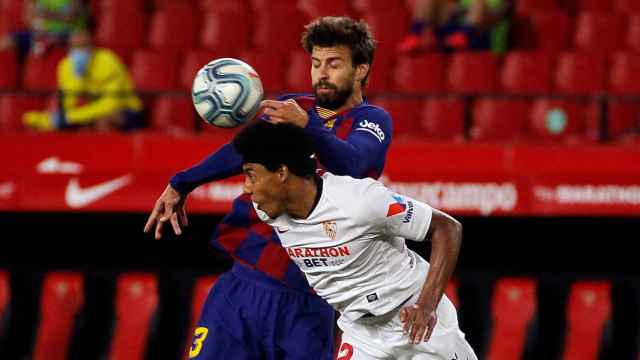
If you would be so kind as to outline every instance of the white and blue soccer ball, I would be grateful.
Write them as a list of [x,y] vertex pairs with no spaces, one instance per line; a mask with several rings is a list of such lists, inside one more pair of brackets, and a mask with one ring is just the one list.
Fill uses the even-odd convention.
[[198,71],[194,80],[192,90],[192,98],[196,111],[209,124],[225,128],[231,128],[236,127],[253,118],[257,112],[263,96],[263,88],[259,75],[251,66],[242,61],[232,58],[220,58],[210,62]]

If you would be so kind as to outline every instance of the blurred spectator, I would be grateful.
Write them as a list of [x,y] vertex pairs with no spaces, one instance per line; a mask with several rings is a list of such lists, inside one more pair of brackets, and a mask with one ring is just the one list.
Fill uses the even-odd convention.
[[26,113],[23,118],[25,125],[37,130],[48,130],[83,127],[91,127],[101,130],[121,129],[126,130],[137,128],[142,125],[142,102],[135,94],[132,82],[125,66],[114,53],[106,49],[92,47],[90,34],[85,31],[73,32],[70,38],[70,48],[69,53],[58,65],[57,73],[60,96],[59,102],[61,109],[49,112],[33,111]]
[[500,54],[506,50],[507,34],[509,25],[506,16],[509,12],[510,0],[416,0],[413,19],[409,34],[402,40],[398,47],[399,53],[410,53],[419,51],[440,49],[449,50],[458,50],[469,49],[486,50],[490,49]]
[[24,10],[25,23],[28,24],[29,28],[14,33],[0,39],[0,50],[4,50],[10,48],[15,48],[20,58],[23,59],[31,49],[35,54],[42,54],[48,47],[58,45],[66,45],[69,34],[74,31],[78,30],[85,29],[87,20],[87,13],[82,0],[28,0]]

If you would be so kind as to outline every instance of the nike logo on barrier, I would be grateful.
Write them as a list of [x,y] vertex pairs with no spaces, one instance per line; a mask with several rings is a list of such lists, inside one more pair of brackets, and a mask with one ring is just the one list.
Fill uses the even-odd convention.
[[80,208],[88,205],[126,186],[133,180],[133,176],[131,174],[127,174],[109,181],[101,183],[85,188],[81,188],[77,178],[72,178],[68,183],[65,194],[65,200],[68,206],[72,208]]

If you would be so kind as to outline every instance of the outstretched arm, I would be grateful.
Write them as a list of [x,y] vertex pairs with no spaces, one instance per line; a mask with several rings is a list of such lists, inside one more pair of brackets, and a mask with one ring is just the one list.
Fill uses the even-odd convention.
[[160,239],[162,235],[162,230],[164,223],[170,222],[176,235],[181,235],[181,230],[180,226],[188,226],[188,220],[184,205],[187,195],[198,186],[207,182],[227,178],[241,173],[242,159],[231,144],[226,144],[217,151],[192,168],[179,172],[171,179],[169,184],[156,202],[144,228],[144,232],[150,232],[155,226],[155,238]]
[[416,304],[402,309],[399,317],[404,324],[404,332],[409,335],[409,340],[416,344],[423,340],[428,341],[437,322],[436,309],[441,299],[450,278],[456,265],[462,238],[462,226],[459,222],[443,212],[434,209],[426,238],[432,241],[432,246],[429,271],[426,279]]

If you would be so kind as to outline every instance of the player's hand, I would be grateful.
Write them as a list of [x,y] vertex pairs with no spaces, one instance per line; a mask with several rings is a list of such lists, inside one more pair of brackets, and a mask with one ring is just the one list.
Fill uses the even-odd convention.
[[423,341],[427,342],[430,338],[437,322],[437,316],[435,310],[429,310],[416,304],[405,307],[400,311],[400,321],[404,324],[403,328],[404,334],[409,336],[410,343],[417,344]]
[[309,117],[306,111],[299,106],[296,101],[292,99],[289,99],[285,101],[263,100],[260,105],[263,114],[269,116],[271,122],[276,123],[290,123],[302,128],[306,127],[309,120]]
[[183,196],[169,185],[168,185],[158,200],[157,200],[144,228],[144,232],[147,233],[155,226],[155,238],[160,239],[162,235],[162,228],[165,222],[169,221],[176,235],[181,235],[181,230],[180,225],[184,226],[188,226],[188,220],[184,205],[186,199]]

